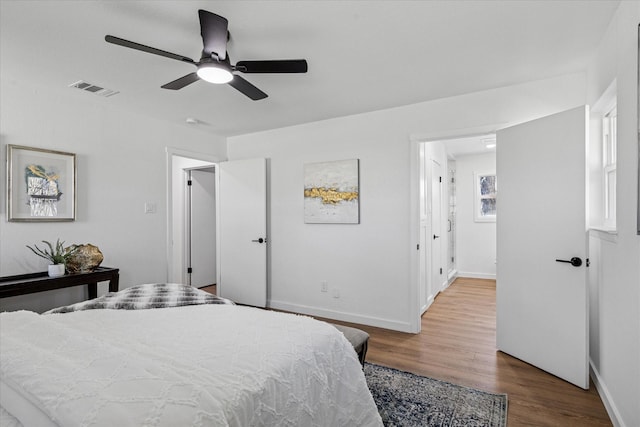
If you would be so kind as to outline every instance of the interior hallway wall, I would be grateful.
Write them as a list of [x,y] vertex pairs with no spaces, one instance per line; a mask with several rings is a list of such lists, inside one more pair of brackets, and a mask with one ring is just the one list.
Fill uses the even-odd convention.
[[[483,154],[459,156],[456,160],[457,170],[456,174],[457,182],[457,224],[456,247],[458,276],[465,277],[496,279],[496,222],[475,222],[475,173],[496,173],[496,159],[495,152]],[[498,189],[500,184],[498,179]]]

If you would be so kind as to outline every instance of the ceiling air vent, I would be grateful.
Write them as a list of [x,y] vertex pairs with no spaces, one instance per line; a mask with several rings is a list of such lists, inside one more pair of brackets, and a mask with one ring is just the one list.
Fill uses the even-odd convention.
[[99,96],[106,97],[110,97],[120,92],[113,90],[104,88],[81,80],[71,84],[69,87],[73,87],[82,90],[93,93]]

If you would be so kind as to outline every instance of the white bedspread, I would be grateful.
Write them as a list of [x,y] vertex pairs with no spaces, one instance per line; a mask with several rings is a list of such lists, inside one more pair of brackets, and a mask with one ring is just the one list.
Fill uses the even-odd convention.
[[378,426],[382,424],[355,353],[347,340],[331,325],[305,317],[238,306],[216,305],[193,306],[135,311],[93,310],[62,314],[40,315],[27,311],[0,313],[0,384],[5,392],[0,393],[0,405],[25,426],[35,425],[32,417],[46,415],[54,425],[63,426],[344,426]]

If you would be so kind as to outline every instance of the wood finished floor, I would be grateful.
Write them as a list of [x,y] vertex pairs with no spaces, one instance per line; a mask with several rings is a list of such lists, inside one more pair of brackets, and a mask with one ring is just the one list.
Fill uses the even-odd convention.
[[440,294],[422,318],[422,333],[410,334],[362,325],[334,322],[357,327],[368,332],[370,336],[367,362],[374,363],[492,392],[508,394],[508,426],[612,426],[606,411],[593,383],[588,391],[580,389],[517,359],[496,350],[495,341],[495,281],[478,279],[458,278],[452,285]]

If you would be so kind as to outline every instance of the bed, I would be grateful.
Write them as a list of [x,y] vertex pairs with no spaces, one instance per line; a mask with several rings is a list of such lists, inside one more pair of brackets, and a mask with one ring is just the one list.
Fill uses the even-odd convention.
[[[353,347],[335,327],[308,317],[241,306],[189,288],[196,298],[175,297],[175,291],[185,293],[184,285],[159,285],[168,290],[162,296],[130,301],[131,289],[41,314],[25,311],[0,313],[0,424],[8,426],[287,426],[378,426],[382,424]],[[142,285],[147,289],[158,289],[158,285]]]

